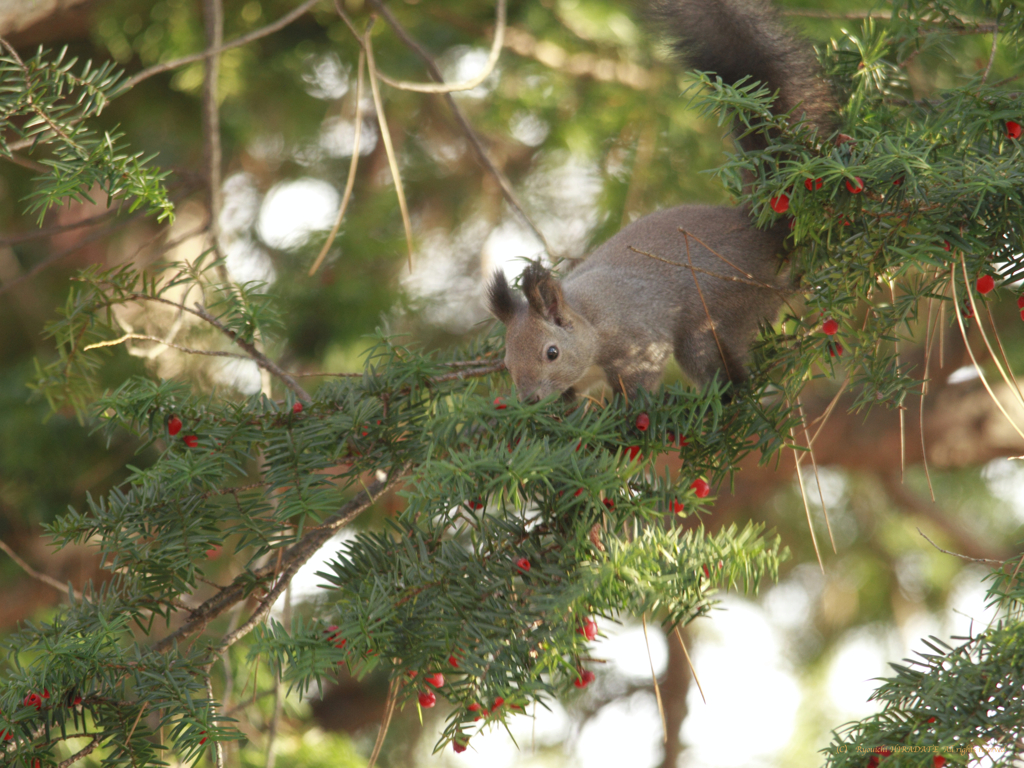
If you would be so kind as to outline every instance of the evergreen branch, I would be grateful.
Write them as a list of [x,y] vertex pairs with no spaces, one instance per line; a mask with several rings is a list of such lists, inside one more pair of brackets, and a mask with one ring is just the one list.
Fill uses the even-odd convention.
[[[320,526],[305,533],[301,539],[281,554],[281,565],[288,570],[293,563],[303,564],[339,530],[347,525],[373,504],[377,497],[402,479],[407,469],[400,468],[384,481],[376,481],[343,506],[339,512]],[[243,574],[193,611],[186,623],[154,645],[154,650],[161,652],[167,651],[179,640],[205,628],[211,621],[248,596],[255,584],[274,575],[278,567],[276,563]],[[287,578],[279,577],[278,585],[287,584],[294,572]],[[251,630],[249,625],[244,634]]]

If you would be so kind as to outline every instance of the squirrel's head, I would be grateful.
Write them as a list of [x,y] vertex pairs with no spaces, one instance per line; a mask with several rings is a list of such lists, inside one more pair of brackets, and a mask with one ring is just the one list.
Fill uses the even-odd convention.
[[538,263],[532,263],[524,272],[521,281],[526,301],[510,288],[503,272],[495,271],[488,289],[489,307],[492,314],[506,326],[506,349],[505,364],[513,379],[520,399],[530,401],[541,399],[553,393],[574,394],[572,387],[582,379],[595,362],[597,343],[593,326],[569,306],[563,295],[561,283],[550,272]]

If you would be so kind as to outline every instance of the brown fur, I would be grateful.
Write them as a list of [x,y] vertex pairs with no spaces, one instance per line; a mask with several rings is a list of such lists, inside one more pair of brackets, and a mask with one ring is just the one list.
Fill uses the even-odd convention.
[[[627,226],[594,252],[561,281],[538,263],[531,264],[521,276],[525,302],[510,289],[503,273],[496,272],[489,287],[490,309],[506,326],[506,363],[522,400],[538,399],[557,392],[572,396],[601,377],[615,390],[633,394],[638,388],[655,389],[671,353],[694,384],[701,385],[718,376],[737,384],[744,380],[747,351],[760,323],[773,321],[790,286],[780,257],[789,227],[784,221],[765,231],[754,228],[745,209],[690,205],[655,212]],[[831,130],[827,116],[833,105],[811,56],[782,28],[769,4],[758,0],[650,0],[647,14],[674,38],[677,50],[696,68],[716,72],[729,83],[750,75],[779,93],[774,109],[810,120],[822,130]],[[764,146],[764,137],[754,135],[745,148]]]

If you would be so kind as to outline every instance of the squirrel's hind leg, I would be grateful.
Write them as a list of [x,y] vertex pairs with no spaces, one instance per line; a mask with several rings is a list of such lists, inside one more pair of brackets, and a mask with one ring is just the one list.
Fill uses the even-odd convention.
[[744,384],[748,377],[742,356],[736,354],[726,342],[709,331],[697,334],[688,334],[677,338],[674,349],[675,357],[683,372],[696,387],[703,387],[716,377],[723,381],[731,382],[734,390]]

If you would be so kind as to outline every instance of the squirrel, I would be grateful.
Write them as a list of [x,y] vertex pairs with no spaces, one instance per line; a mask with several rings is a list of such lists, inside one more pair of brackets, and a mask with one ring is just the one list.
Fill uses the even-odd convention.
[[[520,281],[526,301],[510,288],[503,271],[495,271],[488,288],[489,311],[506,326],[505,361],[521,400],[533,401],[559,392],[569,400],[603,378],[614,391],[633,396],[639,388],[654,390],[672,353],[691,383],[701,387],[719,375],[736,386],[746,381],[745,359],[760,322],[773,322],[791,286],[783,262],[789,230],[786,220],[762,230],[754,226],[748,209],[693,204],[657,211],[633,222],[595,250],[561,281],[536,261],[526,268]],[[647,0],[646,15],[653,26],[667,33],[679,58],[692,68],[718,75],[726,83],[735,84],[746,78],[762,81],[775,95],[772,113],[806,121],[820,134],[831,134],[835,104],[811,50],[786,29],[767,0]],[[749,133],[735,139],[747,151],[768,145],[763,134]]]

